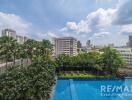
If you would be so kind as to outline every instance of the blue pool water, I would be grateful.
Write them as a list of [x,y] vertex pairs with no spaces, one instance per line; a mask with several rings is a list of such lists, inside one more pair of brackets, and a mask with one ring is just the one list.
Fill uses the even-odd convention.
[[75,80],[69,79],[71,80],[66,79],[68,80],[58,80],[56,85],[54,94],[53,99],[54,100],[132,100],[132,79],[120,80],[102,80],[93,80],[95,79],[89,80]]

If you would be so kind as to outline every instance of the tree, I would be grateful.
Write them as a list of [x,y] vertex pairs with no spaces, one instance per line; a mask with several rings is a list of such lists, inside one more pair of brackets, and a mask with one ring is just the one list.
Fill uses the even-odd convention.
[[14,59],[13,62],[15,60],[16,46],[16,40],[11,37],[9,37],[3,36],[5,37],[0,37],[0,51],[1,59],[4,59],[6,62],[6,68],[7,66],[7,62],[10,60]]
[[81,69],[85,69],[85,68],[92,72],[97,74],[98,75],[100,74],[98,73],[106,74],[115,75],[119,67],[123,66],[124,62],[122,58],[118,52],[114,49],[109,47],[106,47],[101,50],[99,51],[92,51],[88,53],[83,53],[79,54],[76,56],[70,56],[63,54],[59,55],[57,59],[56,57],[56,61],[58,65],[58,67],[63,67],[63,69],[66,67],[80,67]]
[[32,61],[35,53],[35,49],[36,50],[38,45],[38,41],[36,41],[32,39],[29,39],[23,44],[26,50],[28,58]]
[[23,61],[24,59],[28,59],[27,48],[26,50],[24,43],[23,45],[19,45],[18,50],[19,53],[18,53],[21,60],[21,66],[23,66]]
[[50,42],[50,41],[47,40],[37,41],[30,39],[28,40],[24,43],[25,47],[25,48],[27,51],[28,56],[33,62],[33,60],[46,59],[44,60],[49,59],[50,59],[51,53],[52,55],[53,46]]
[[50,95],[51,89],[53,85],[55,82],[55,71],[56,63],[50,58],[52,49],[50,45],[51,45],[49,41],[41,41],[29,40],[25,42],[24,45],[19,45],[17,52],[20,58],[23,59],[26,57],[32,59],[32,64],[26,67],[21,67],[17,66],[10,68],[7,72],[0,75],[0,81],[1,79],[0,86],[0,100],[48,100]]
[[27,68],[25,67],[14,67],[6,72],[0,76],[1,83],[0,81],[0,100],[48,100],[50,96],[51,89],[53,85],[54,84],[55,84],[55,76],[54,72],[55,64],[54,62],[49,60],[50,61],[44,61],[34,62],[29,66]]
[[56,57],[56,61],[58,65],[58,67],[63,67],[61,68],[66,67],[70,67],[71,65],[71,61],[70,63],[71,57],[68,55],[64,54],[60,54],[58,57],[57,59]]
[[115,75],[119,67],[123,66],[124,62],[120,54],[114,49],[109,47],[106,47],[101,50],[102,51],[101,60],[101,66],[103,66],[103,70],[108,74],[112,74]]
[[17,43],[16,40],[12,43],[12,49],[10,49],[13,55],[13,63],[15,66],[15,61],[17,57],[18,59],[18,51],[20,44]]

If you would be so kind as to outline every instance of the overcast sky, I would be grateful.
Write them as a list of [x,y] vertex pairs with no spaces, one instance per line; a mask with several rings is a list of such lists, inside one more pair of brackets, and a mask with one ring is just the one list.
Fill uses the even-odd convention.
[[86,41],[90,39],[94,44],[103,44],[113,43],[116,45],[125,45],[128,40],[128,36],[132,34],[132,0],[0,0],[0,31],[5,28],[10,28],[16,30],[19,35],[22,35],[38,39],[38,40],[43,39],[50,39],[54,37],[68,36],[72,36],[76,38],[82,42],[84,45]]

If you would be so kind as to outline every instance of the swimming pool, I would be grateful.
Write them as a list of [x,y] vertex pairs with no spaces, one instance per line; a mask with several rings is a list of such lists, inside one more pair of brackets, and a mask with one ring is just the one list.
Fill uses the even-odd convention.
[[118,80],[111,79],[111,80],[106,79],[102,80],[93,79],[87,80],[79,80],[67,79],[65,80],[57,80],[57,84],[56,85],[54,94],[53,99],[54,100],[132,100],[132,79]]

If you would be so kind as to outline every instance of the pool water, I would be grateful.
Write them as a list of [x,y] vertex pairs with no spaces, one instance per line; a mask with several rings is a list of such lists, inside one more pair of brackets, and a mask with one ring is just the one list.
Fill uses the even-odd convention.
[[[92,79],[88,80],[78,80],[69,79],[65,80],[57,80],[57,84],[56,85],[54,94],[53,99],[54,100],[132,100],[132,79],[120,80],[110,80],[106,79],[102,80],[99,79],[99,80]],[[118,87],[120,88],[115,88]]]

